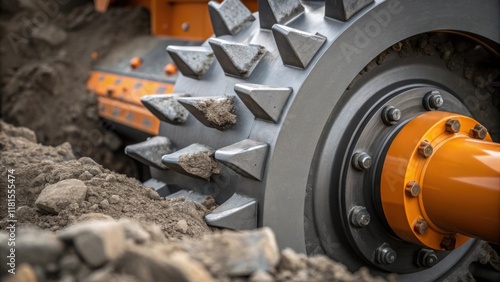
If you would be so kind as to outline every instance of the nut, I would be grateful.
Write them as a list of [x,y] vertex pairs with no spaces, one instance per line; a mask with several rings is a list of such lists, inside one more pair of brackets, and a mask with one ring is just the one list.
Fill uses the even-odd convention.
[[396,253],[387,243],[383,243],[376,251],[376,253],[375,257],[377,262],[381,264],[391,264],[395,262],[397,257]]
[[437,263],[438,262],[438,258],[436,254],[433,250],[429,249],[422,248],[418,253],[417,256],[417,262],[416,260],[417,265],[425,267],[431,267]]
[[419,184],[415,181],[414,182],[413,180],[408,182],[405,188],[405,191],[409,196],[416,197],[418,196],[420,192],[420,188]]
[[424,220],[419,218],[415,224],[414,227],[414,231],[422,235],[426,233],[428,229],[428,223]]
[[423,157],[426,158],[430,157],[431,156],[433,152],[433,148],[429,141],[425,140],[423,141],[422,141],[418,149],[419,154]]
[[424,96],[423,103],[425,109],[430,111],[431,110],[436,110],[443,106],[444,102],[444,100],[442,96],[439,91],[435,90],[433,91],[428,93]]
[[367,226],[370,222],[370,215],[366,208],[361,206],[356,206],[351,209],[350,219],[352,224],[357,227],[363,227]]
[[487,133],[487,128],[480,124],[476,124],[474,128],[470,131],[473,138],[482,140],[486,137]]
[[364,152],[360,152],[362,153],[355,153],[352,159],[352,163],[355,168],[359,170],[364,170],[370,168],[372,164],[372,160],[370,156],[366,153]]
[[449,133],[457,133],[460,131],[461,125],[459,121],[460,120],[454,119],[450,119],[446,121],[446,131]]
[[382,111],[382,119],[385,124],[389,125],[393,125],[397,123],[401,118],[401,111],[398,109],[392,106],[386,106]]

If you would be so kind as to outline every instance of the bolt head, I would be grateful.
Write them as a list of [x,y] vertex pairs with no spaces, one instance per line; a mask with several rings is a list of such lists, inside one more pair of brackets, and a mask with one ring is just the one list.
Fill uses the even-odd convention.
[[356,153],[353,157],[352,162],[355,168],[359,170],[365,170],[371,167],[372,163],[372,159],[371,158],[367,153],[363,152],[359,153]]
[[354,206],[351,211],[350,218],[352,224],[357,227],[364,227],[368,225],[369,225],[371,219],[370,214],[365,207],[359,206]]
[[446,121],[446,131],[450,133],[457,133],[460,131],[461,125],[459,120],[454,119],[450,119]]
[[483,140],[487,135],[487,128],[480,124],[476,124],[474,128],[470,130],[473,138]]
[[431,267],[435,265],[438,261],[438,258],[434,250],[422,248],[418,253],[417,258],[417,265],[423,266],[426,267]]
[[419,146],[418,151],[421,156],[425,158],[427,158],[431,156],[433,152],[433,148],[431,144],[426,140],[423,140]]
[[450,251],[455,249],[456,245],[456,239],[454,235],[454,234],[452,235],[448,235],[443,237],[442,241],[440,242],[440,246],[445,250]]
[[443,106],[444,102],[444,98],[442,96],[439,91],[435,90],[435,91],[430,92],[425,95],[423,100],[423,104],[426,109],[430,111],[431,110],[436,110]]
[[418,219],[414,226],[414,231],[421,235],[425,234],[427,231],[429,227],[427,222],[426,221],[422,219]]
[[419,185],[416,181],[409,181],[406,186],[405,189],[406,194],[412,197],[417,197],[419,194],[421,189]]
[[382,119],[385,124],[389,125],[393,125],[397,123],[401,118],[402,115],[401,110],[398,109],[392,106],[387,106],[389,107],[385,107],[382,112]]
[[376,254],[376,261],[381,264],[391,264],[395,262],[397,257],[397,255],[395,251],[386,243],[384,243],[377,249]]

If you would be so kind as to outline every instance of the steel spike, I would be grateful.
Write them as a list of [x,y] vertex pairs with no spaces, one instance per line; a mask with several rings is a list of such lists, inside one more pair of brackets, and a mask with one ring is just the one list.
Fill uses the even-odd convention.
[[247,26],[256,19],[255,18],[245,5],[238,0],[226,0],[221,3],[214,1],[210,1],[208,4],[209,13],[213,29],[216,36],[229,35],[234,35]]
[[209,43],[213,50],[216,58],[226,74],[229,75],[245,78],[250,76],[252,72],[267,52],[265,47],[258,45],[235,43],[217,38],[209,38]]
[[208,181],[213,174],[220,174],[220,165],[213,157],[214,153],[213,149],[205,145],[196,143],[177,151],[166,155],[161,158],[161,162],[166,166],[171,169],[182,174],[199,178],[204,179]]
[[190,113],[176,100],[180,97],[186,97],[186,94],[158,94],[154,95],[143,96],[141,99],[142,104],[151,112],[162,121],[172,124],[180,124],[184,123]]
[[286,87],[279,87],[256,84],[239,83],[235,85],[234,90],[238,96],[243,102],[249,110],[253,113],[256,118],[258,118],[270,121],[277,122],[286,103],[292,91],[292,88]]
[[325,16],[341,21],[345,21],[349,20],[352,16],[365,7],[369,4],[373,2],[373,0],[325,0]]
[[262,180],[269,145],[266,143],[250,139],[246,139],[223,148],[219,149],[215,152],[215,159],[216,159],[236,172],[248,178],[251,178],[257,180]]
[[174,62],[180,71],[184,76],[190,77],[196,79],[200,79],[210,68],[214,60],[214,54],[209,48],[200,46],[168,46],[167,51]]
[[148,139],[146,141],[131,145],[128,145],[125,149],[125,154],[133,158],[146,165],[152,166],[164,170],[168,168],[162,163],[161,158],[163,155],[168,154],[172,152],[172,146],[170,140],[166,137],[160,136],[156,136]]
[[255,229],[257,226],[257,201],[253,198],[248,197],[235,193],[225,202],[219,206],[210,213],[205,216],[205,220],[208,225],[223,228],[238,230]]
[[276,24],[271,28],[282,60],[285,65],[302,68],[306,68],[315,55],[326,41],[326,37],[318,34],[313,34],[305,32],[282,25]]
[[258,0],[259,13],[260,27],[264,29],[270,29],[275,23],[284,24],[289,21],[298,16],[304,12],[304,7],[301,5],[299,0]]
[[176,100],[198,120],[204,125],[208,127],[215,128],[219,130],[226,130],[236,123],[236,116],[234,113],[233,97],[225,96],[217,96],[213,97],[185,97],[179,98]]

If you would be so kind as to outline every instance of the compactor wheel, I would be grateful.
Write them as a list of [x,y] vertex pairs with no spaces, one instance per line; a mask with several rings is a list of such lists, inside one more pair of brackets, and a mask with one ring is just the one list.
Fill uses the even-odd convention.
[[[251,14],[238,0],[227,0],[220,4],[211,1],[209,9],[216,36],[199,47],[169,47],[168,51],[182,73],[175,86],[176,95],[169,99],[156,94],[143,103],[162,119],[159,135],[168,138],[153,144],[158,156],[147,155],[155,165],[151,167],[153,177],[167,184],[169,191],[188,190],[212,195],[221,206],[207,217],[207,222],[216,226],[237,229],[270,226],[275,232],[280,247],[289,247],[308,254],[325,254],[345,264],[353,271],[367,265],[376,274],[399,273],[401,280],[423,281],[464,276],[471,261],[475,260],[485,243],[472,239],[453,251],[433,251],[431,260],[419,259],[427,251],[420,246],[401,240],[390,230],[380,206],[380,176],[385,154],[391,141],[404,124],[427,111],[445,111],[473,117],[487,127],[494,141],[500,140],[500,117],[498,109],[498,84],[491,83],[497,73],[493,70],[500,41],[500,1],[451,0],[431,1],[390,0],[386,1],[354,0],[302,1],[259,0],[259,13]],[[141,155],[139,148],[131,148],[132,154]]]

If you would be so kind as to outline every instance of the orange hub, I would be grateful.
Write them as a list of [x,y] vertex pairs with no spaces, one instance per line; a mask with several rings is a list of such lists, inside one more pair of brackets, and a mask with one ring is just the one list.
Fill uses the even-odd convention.
[[426,246],[438,250],[451,250],[465,243],[471,236],[495,243],[500,243],[500,144],[492,142],[487,130],[472,118],[456,114],[441,112],[428,112],[417,117],[404,126],[393,141],[388,151],[384,164],[381,180],[381,197],[384,213],[391,228],[401,239]]

